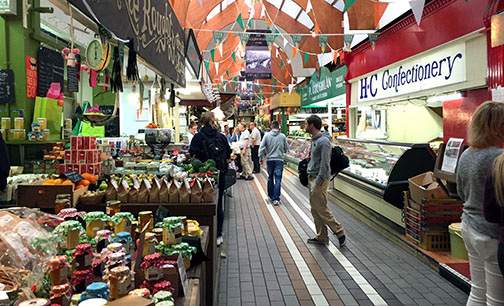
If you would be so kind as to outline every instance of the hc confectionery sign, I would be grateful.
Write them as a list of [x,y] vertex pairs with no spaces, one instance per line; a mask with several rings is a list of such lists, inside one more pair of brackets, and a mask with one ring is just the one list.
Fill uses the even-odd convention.
[[68,0],[90,18],[97,21],[121,39],[126,40],[133,39],[138,53],[147,62],[181,86],[185,87],[185,34],[171,6],[168,1],[150,0],[138,0],[134,1],[122,0]]
[[446,48],[423,57],[418,57],[410,61],[381,70],[358,81],[358,102],[363,102],[399,96],[406,94],[417,92],[433,88],[445,86],[466,81],[466,55],[465,44],[460,44]]

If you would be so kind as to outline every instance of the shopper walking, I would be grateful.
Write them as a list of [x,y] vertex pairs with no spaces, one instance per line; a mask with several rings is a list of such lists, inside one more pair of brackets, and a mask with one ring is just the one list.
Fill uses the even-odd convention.
[[253,164],[253,173],[260,173],[259,153],[259,149],[262,139],[261,133],[257,127],[255,122],[251,122],[250,124],[251,132],[251,152]]
[[191,144],[191,142],[195,134],[197,133],[198,129],[198,125],[196,123],[193,122],[189,125],[189,129],[186,135],[188,139],[188,143]]
[[279,121],[273,121],[271,127],[271,131],[264,136],[259,149],[259,157],[262,161],[264,153],[266,153],[267,168],[268,176],[267,188],[269,199],[275,205],[280,205],[281,185],[284,162],[284,155],[289,149],[286,136],[279,131]]
[[252,171],[250,163],[251,157],[251,150],[250,133],[246,127],[246,123],[241,123],[240,126],[241,135],[240,138],[241,160],[243,171],[240,177],[242,179],[249,180],[253,179],[252,175]]
[[322,122],[321,118],[314,114],[306,119],[305,129],[312,137],[311,139],[310,160],[308,164],[307,172],[309,176],[309,192],[311,211],[314,220],[316,232],[316,237],[309,239],[307,243],[328,244],[329,240],[327,226],[338,238],[341,247],[346,243],[346,238],[343,227],[334,217],[327,205],[327,191],[330,180],[330,160],[332,148],[330,138],[325,134],[321,132]]
[[[204,162],[212,158],[216,163],[220,171],[218,186],[217,224],[217,246],[219,246],[223,243],[222,232],[224,219],[223,200],[225,181],[225,174],[228,168],[228,160],[231,154],[231,149],[225,136],[219,133],[218,129],[216,129],[215,116],[213,112],[206,112],[202,117],[200,121],[203,126],[200,132],[195,135],[191,143],[189,151],[190,155]],[[219,167],[223,162],[225,166],[219,168]]]
[[7,147],[3,139],[1,133],[0,136],[0,191],[4,191],[7,186],[7,179],[9,175],[10,169],[9,157]]
[[497,259],[498,247],[499,225],[489,222],[485,219],[483,210],[485,182],[491,166],[495,159],[503,151],[499,148],[504,141],[504,104],[488,101],[479,106],[472,117],[468,127],[467,138],[470,147],[461,154],[457,168],[457,191],[460,198],[464,201],[462,219],[462,236],[469,256],[471,280],[471,292],[467,302],[467,306],[478,305],[504,305],[504,279],[499,270]]
[[242,174],[243,169],[241,161],[241,151],[239,143],[240,138],[241,134],[239,125],[233,129],[233,134],[230,140],[231,146],[231,148],[236,157],[236,162],[238,170],[238,173]]

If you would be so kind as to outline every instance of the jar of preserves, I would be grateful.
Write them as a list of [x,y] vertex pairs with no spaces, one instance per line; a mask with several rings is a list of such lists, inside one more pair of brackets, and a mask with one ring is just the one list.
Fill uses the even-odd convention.
[[49,266],[49,271],[50,280],[52,285],[60,285],[68,283],[68,271],[69,265],[68,260],[66,255],[62,255],[60,256],[55,256],[50,259]]
[[78,244],[72,254],[72,259],[73,257],[76,264],[76,268],[79,270],[86,270],[90,269],[92,265],[92,261],[93,257],[92,248],[91,244]]
[[51,303],[56,304],[63,306],[69,306],[71,301],[72,292],[71,291],[69,282],[64,284],[51,287],[50,296]]
[[105,227],[105,223],[110,221],[110,217],[105,214],[104,212],[98,211],[93,211],[83,215],[83,218],[86,222],[86,235],[89,237],[94,238],[99,230],[103,230]]
[[111,219],[111,220],[114,225],[114,233],[117,234],[121,232],[127,232],[132,233],[132,223],[134,220],[134,215],[128,212],[118,212],[114,214],[114,215]]
[[24,118],[22,117],[18,117],[14,118],[14,129],[24,129]]
[[117,299],[122,297],[128,295],[128,292],[132,289],[131,282],[132,274],[130,270],[127,266],[120,266],[112,269],[109,272],[108,278],[110,287],[110,295],[112,299]]
[[53,232],[54,233],[59,235],[63,238],[60,244],[60,248],[66,250],[70,250],[74,249],[79,244],[80,232],[84,232],[84,229],[79,221],[72,220],[68,220],[63,222],[57,226]]
[[148,232],[152,230],[153,228],[153,215],[152,211],[143,211],[139,213],[139,224],[138,228],[140,232],[143,231],[146,225],[148,224],[150,225],[146,228]]
[[106,204],[106,214],[111,217],[113,217],[115,214],[120,212],[120,206],[121,202],[119,201],[107,201]]
[[92,268],[87,270],[75,270],[72,275],[71,280],[71,284],[73,285],[74,289],[74,293],[80,293],[84,292],[87,286],[92,283],[94,278],[93,272]]
[[2,117],[1,120],[1,129],[7,130],[11,129],[11,118],[9,117]]
[[150,232],[145,234],[145,240],[142,253],[144,257],[148,255],[154,254],[156,251],[155,246],[156,248],[157,243],[157,239],[155,234]]

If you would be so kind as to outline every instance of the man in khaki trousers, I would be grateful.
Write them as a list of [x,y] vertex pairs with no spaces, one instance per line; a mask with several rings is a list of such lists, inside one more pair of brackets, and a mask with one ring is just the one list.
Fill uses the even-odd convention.
[[241,131],[240,142],[241,156],[241,160],[243,171],[239,178],[247,180],[253,180],[252,172],[252,168],[250,164],[251,158],[251,137],[250,133],[246,127],[245,123],[241,122],[239,126]]
[[344,228],[334,217],[327,205],[327,191],[330,180],[330,161],[332,148],[330,136],[321,132],[322,120],[317,115],[313,115],[307,118],[305,129],[312,136],[311,143],[310,159],[307,171],[309,178],[310,202],[312,217],[313,215],[317,237],[308,239],[308,243],[324,244],[328,244],[329,240],[327,226],[338,238],[340,246],[344,245],[346,241],[346,237],[344,233]]

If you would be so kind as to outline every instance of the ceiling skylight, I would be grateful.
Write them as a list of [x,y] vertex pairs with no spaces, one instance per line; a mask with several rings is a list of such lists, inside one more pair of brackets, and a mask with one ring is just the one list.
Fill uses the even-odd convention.
[[285,0],[283,5],[282,7],[282,11],[291,17],[295,19],[298,15],[301,10],[301,7],[293,1],[291,0]]
[[314,24],[310,18],[305,11],[301,11],[301,13],[299,16],[298,21],[303,25],[309,29],[311,29],[314,25]]
[[223,0],[221,3],[222,7],[222,11],[227,7],[233,3],[235,1],[233,0]]
[[208,14],[206,19],[209,20],[216,16],[219,12],[220,14],[220,5],[218,5]]
[[280,9],[281,3],[282,5],[282,0],[268,0],[268,2],[269,2],[277,8]]

